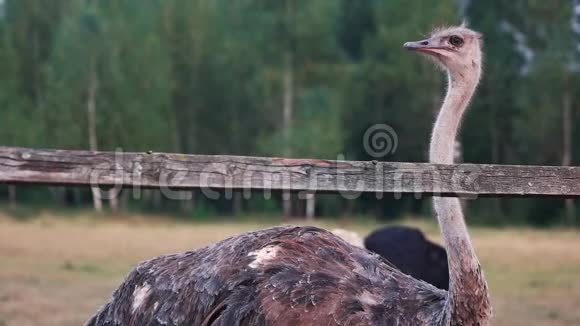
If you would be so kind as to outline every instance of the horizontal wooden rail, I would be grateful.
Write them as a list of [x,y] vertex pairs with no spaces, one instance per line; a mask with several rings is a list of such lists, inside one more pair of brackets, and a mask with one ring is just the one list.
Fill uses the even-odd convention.
[[519,166],[459,164],[455,165],[440,165],[421,163],[402,163],[367,161],[339,161],[312,159],[299,159],[229,156],[185,155],[181,154],[104,152],[57,150],[46,150],[10,147],[0,147],[0,183],[10,184],[77,185],[167,188],[173,190],[200,188],[209,192],[218,189],[279,190],[340,193],[350,195],[362,192],[406,194],[421,194],[441,196],[511,196],[520,197],[543,196],[580,197],[580,167]]

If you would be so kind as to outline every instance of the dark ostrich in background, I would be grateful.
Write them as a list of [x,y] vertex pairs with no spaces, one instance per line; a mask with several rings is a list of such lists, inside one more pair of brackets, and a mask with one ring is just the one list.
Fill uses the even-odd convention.
[[[263,325],[287,326],[304,325],[346,325],[451,326],[490,325],[491,311],[487,286],[466,227],[458,198],[434,198],[434,205],[449,258],[450,288],[448,292],[404,274],[377,255],[351,245],[334,234],[318,228],[285,226],[245,233],[195,251],[155,258],[136,267],[113,294],[112,298],[88,321],[86,325],[192,325],[254,326]],[[430,149],[430,162],[441,164],[453,164],[453,147],[461,118],[479,82],[482,62],[480,35],[462,26],[436,31],[426,40],[404,44],[407,49],[428,55],[447,70],[449,82],[448,93],[435,124]]]
[[364,245],[367,249],[380,255],[386,259],[401,271],[415,278],[429,283],[441,289],[447,290],[449,285],[449,274],[446,251],[443,247],[428,240],[419,229],[403,226],[387,226],[382,228],[375,230],[364,239]]

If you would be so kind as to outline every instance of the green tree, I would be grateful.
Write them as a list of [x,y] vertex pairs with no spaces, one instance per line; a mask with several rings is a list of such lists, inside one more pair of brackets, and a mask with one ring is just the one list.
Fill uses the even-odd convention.
[[[46,74],[49,81],[46,98],[45,107],[50,108],[46,116],[47,138],[51,144],[66,148],[113,149],[118,147],[133,150],[167,150],[172,148],[174,119],[168,110],[171,87],[168,56],[164,50],[159,36],[160,24],[151,6],[156,1],[150,1],[150,6],[140,6],[134,1],[117,2],[113,1],[78,2],[71,13],[62,24]],[[94,206],[98,211],[101,206],[98,191],[93,187]],[[117,205],[113,195],[111,202],[114,210]]]

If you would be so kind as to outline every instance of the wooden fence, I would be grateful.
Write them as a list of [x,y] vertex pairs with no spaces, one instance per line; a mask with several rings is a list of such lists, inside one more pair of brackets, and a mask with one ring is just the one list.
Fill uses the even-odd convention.
[[471,197],[484,196],[507,196],[518,197],[551,196],[574,198],[580,196],[580,167],[491,165],[458,164],[454,165],[441,165],[422,163],[405,163],[366,161],[354,161],[227,156],[189,155],[147,152],[143,153],[103,152],[35,149],[11,147],[0,147],[0,184],[21,184],[99,186],[162,188],[177,190],[199,188],[211,191],[219,189],[237,189],[267,191],[278,190],[351,194],[370,192],[380,195],[384,193]]

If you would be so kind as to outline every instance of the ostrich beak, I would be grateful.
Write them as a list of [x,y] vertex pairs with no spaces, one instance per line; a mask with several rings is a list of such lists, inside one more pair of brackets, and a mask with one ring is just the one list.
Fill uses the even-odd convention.
[[408,51],[429,52],[434,52],[434,50],[442,49],[441,48],[441,47],[434,45],[432,41],[428,39],[424,40],[411,42],[408,42],[403,45],[405,49],[410,50]]

